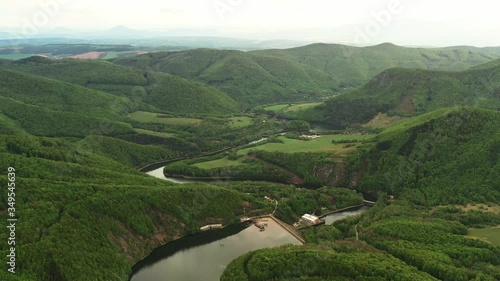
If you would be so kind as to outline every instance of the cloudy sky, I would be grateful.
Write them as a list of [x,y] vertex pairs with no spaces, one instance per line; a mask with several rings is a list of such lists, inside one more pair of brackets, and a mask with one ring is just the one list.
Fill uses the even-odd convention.
[[443,0],[248,0],[148,0],[137,1],[108,0],[25,0],[21,1],[1,1],[0,6],[0,30],[20,30],[34,28],[41,33],[62,27],[80,31],[106,29],[121,25],[134,29],[162,30],[177,29],[197,29],[217,31],[222,36],[240,37],[264,39],[283,39],[306,40],[355,44],[375,44],[387,41],[402,45],[423,45],[434,46],[455,45],[500,46],[500,18],[498,14],[500,2],[492,0],[459,1]]

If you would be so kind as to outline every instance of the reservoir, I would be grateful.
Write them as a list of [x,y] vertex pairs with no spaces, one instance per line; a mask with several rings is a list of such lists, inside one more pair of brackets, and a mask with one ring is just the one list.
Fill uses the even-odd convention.
[[273,247],[287,244],[300,245],[302,244],[274,221],[269,218],[265,232],[251,224],[244,225],[240,224],[231,226],[218,230],[211,230],[188,236],[167,244],[157,249],[144,260],[136,264],[133,269],[132,281],[163,281],[167,280],[184,281],[197,281],[201,280],[212,281],[218,281],[225,268],[231,261],[247,252],[268,247]]
[[326,226],[332,224],[336,221],[344,219],[348,217],[350,217],[360,215],[370,209],[371,208],[367,206],[364,206],[351,210],[341,212],[328,215],[324,218]]
[[[134,265],[130,281],[164,281],[168,280],[183,281],[196,281],[200,280],[217,281],[229,263],[238,257],[250,251],[287,244],[302,245],[298,240],[270,218],[265,231],[261,231],[255,226],[251,224],[239,224],[226,227],[222,229],[206,231],[184,237],[178,240],[169,243],[153,251],[148,257]],[[368,206],[362,206],[354,209],[332,214],[325,217],[325,224],[329,225],[336,221],[349,217],[359,215],[369,210]],[[165,177],[163,173],[163,167],[146,173],[152,176],[177,183],[183,183],[198,182],[195,180],[187,180]]]

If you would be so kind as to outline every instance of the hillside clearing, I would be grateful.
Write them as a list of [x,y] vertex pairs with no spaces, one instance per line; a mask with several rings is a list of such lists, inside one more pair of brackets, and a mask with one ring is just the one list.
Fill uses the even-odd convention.
[[474,228],[473,229],[469,229],[469,235],[467,236],[471,237],[486,241],[496,246],[500,246],[500,226],[495,226],[497,227],[482,228],[478,229]]
[[350,141],[357,140],[359,141],[371,138],[374,135],[326,135],[316,139],[308,140],[303,140],[291,139],[281,136],[276,138],[284,143],[267,143],[259,146],[243,149],[237,152],[240,155],[244,155],[253,150],[262,150],[267,151],[288,153],[305,152],[315,152],[328,151],[340,153],[344,153],[353,150],[356,145],[353,146],[345,143],[341,144],[333,144],[332,141]]

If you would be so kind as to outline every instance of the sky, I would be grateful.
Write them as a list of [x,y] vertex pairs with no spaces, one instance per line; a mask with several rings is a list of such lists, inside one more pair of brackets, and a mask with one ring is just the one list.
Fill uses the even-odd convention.
[[46,33],[52,30],[64,28],[78,31],[99,30],[109,29],[119,25],[134,29],[158,31],[176,29],[209,30],[221,36],[230,37],[265,39],[285,39],[367,45],[389,42],[401,45],[440,46],[455,45],[500,46],[500,2],[492,0],[459,1],[443,0],[256,0],[152,0],[133,1],[113,0],[23,0],[21,1],[1,1],[0,6],[0,30],[22,32],[27,34]]

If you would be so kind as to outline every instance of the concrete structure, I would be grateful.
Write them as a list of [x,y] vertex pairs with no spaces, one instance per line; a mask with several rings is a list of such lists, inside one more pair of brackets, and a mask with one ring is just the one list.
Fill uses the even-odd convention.
[[304,214],[301,218],[306,221],[312,224],[315,224],[320,222],[320,221],[319,217],[312,215],[308,214]]
[[222,228],[222,224],[213,224],[211,225],[207,225],[200,228],[201,231],[204,231],[212,229],[220,229]]

